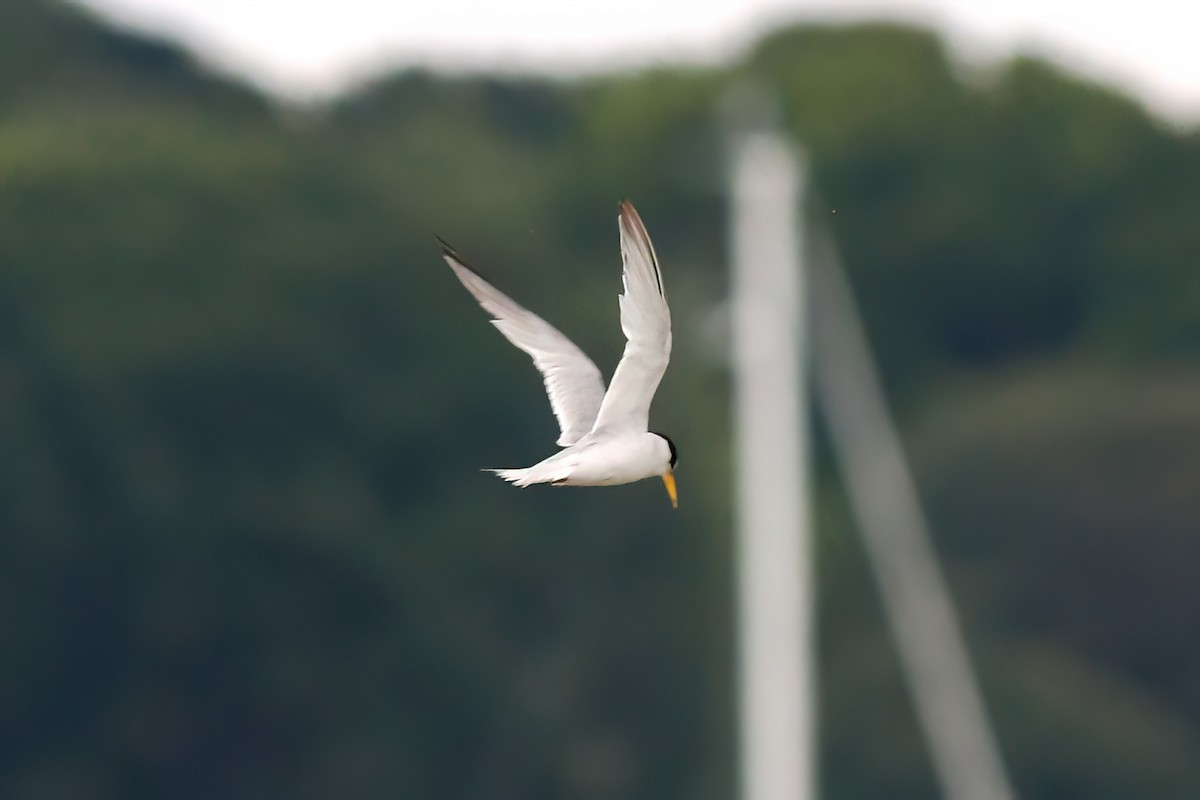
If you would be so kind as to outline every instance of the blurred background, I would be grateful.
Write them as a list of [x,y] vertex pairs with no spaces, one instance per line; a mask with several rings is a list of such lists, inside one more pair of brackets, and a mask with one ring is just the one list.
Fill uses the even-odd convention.
[[[31,1],[0,3],[0,797],[16,800],[119,798],[731,798],[736,788],[728,351],[720,312],[727,293],[725,154],[716,108],[729,87],[751,79],[778,92],[782,123],[808,151],[813,183],[809,219],[835,238],[860,301],[1004,754],[1022,798],[1198,798],[1200,793],[1200,239],[1200,149],[1195,98],[1133,73],[1134,57],[1064,59],[981,44],[918,21],[826,18],[732,27],[707,57],[669,47],[553,73],[554,50],[505,69],[507,41],[483,60],[392,58],[364,49],[348,72],[285,81],[168,4]],[[549,454],[557,430],[534,368],[496,332],[437,257],[436,233],[573,338],[609,373],[619,357],[616,201],[635,200],[662,257],[676,324],[674,357],[651,416],[680,446],[678,513],[653,482],[600,490],[514,490],[477,468],[527,465]],[[937,789],[870,573],[817,427],[821,796],[834,800],[937,797]],[[204,4],[237,23],[236,4]]]

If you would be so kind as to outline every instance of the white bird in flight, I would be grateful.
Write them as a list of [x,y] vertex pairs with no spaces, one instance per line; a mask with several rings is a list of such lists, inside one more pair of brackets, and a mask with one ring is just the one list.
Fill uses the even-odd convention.
[[677,462],[677,448],[668,436],[648,430],[649,407],[669,361],[672,339],[670,317],[657,258],[642,220],[631,203],[622,200],[618,213],[624,292],[619,296],[620,322],[628,342],[607,391],[597,365],[561,332],[502,293],[467,265],[452,247],[442,241],[444,260],[483,308],[493,316],[492,324],[514,345],[529,354],[543,377],[548,396],[562,433],[556,442],[563,450],[528,468],[487,470],[522,488],[535,484],[594,486],[623,484],[657,476],[662,479],[674,508],[678,506],[673,472]]

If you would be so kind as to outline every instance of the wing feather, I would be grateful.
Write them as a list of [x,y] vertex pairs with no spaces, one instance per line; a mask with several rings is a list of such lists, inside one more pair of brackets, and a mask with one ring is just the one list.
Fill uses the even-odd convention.
[[647,430],[650,405],[669,361],[672,341],[670,314],[657,258],[645,226],[633,205],[626,200],[619,205],[618,217],[623,267],[624,292],[619,298],[621,327],[627,339],[623,354],[599,409],[594,430]]
[[574,443],[592,429],[605,392],[602,375],[591,359],[563,334],[540,317],[524,308],[492,285],[464,263],[460,256],[443,241],[443,257],[460,281],[493,318],[492,323],[511,343],[531,356],[536,367],[542,374],[553,412],[558,421],[561,434],[556,444],[564,447]]

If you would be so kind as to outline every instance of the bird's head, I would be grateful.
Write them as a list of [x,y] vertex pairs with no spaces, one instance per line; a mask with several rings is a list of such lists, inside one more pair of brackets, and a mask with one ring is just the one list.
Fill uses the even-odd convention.
[[672,503],[673,508],[678,508],[677,496],[675,482],[673,473],[678,460],[678,452],[674,443],[669,437],[664,434],[656,432],[652,432],[666,443],[668,451],[666,463],[661,476],[668,494]]

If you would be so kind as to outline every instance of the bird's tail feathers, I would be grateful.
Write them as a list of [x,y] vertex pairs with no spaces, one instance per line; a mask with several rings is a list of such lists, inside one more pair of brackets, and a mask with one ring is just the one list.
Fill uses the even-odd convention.
[[509,482],[519,486],[526,486],[529,484],[521,482],[526,477],[527,469],[503,469],[487,468],[481,471],[490,472]]
[[485,469],[484,471],[493,473],[516,486],[523,488],[536,484],[551,484],[561,482],[569,478],[569,471],[561,468],[547,468],[537,465],[529,468],[503,469]]

